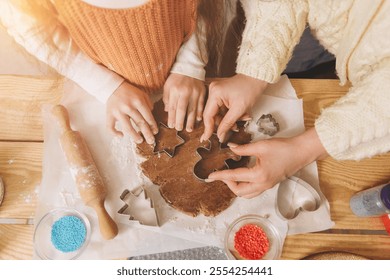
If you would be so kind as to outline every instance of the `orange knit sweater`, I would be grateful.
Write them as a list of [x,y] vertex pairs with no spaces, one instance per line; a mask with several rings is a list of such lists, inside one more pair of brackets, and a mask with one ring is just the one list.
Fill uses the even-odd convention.
[[148,92],[153,91],[162,87],[175,60],[176,55],[181,45],[193,32],[196,20],[196,0],[151,0],[142,6],[125,9],[110,9],[92,6],[80,0],[56,0],[55,4],[61,21],[67,28],[72,38],[80,48],[96,62],[102,64],[122,76],[134,85]]

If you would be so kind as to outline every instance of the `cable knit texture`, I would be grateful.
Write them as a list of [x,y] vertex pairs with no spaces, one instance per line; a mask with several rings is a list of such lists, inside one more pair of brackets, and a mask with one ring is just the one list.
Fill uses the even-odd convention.
[[55,4],[61,21],[66,26],[77,45],[94,60],[119,74],[136,86],[148,92],[154,91],[162,87],[175,60],[176,55],[183,42],[190,36],[194,29],[196,17],[195,12],[196,0],[151,0],[147,3],[139,7],[124,9],[111,9],[92,6],[80,0],[56,0]]
[[258,0],[242,0],[243,6],[246,12],[247,24],[243,36],[243,42],[239,54],[237,72],[270,82],[276,81],[286,64],[293,48],[296,44],[304,26],[308,23],[313,33],[326,48],[336,56],[336,68],[342,85],[349,80],[353,85],[348,93],[334,104],[322,111],[320,116],[315,123],[315,127],[321,141],[329,154],[334,158],[340,160],[358,160],[390,151],[390,22],[388,18],[390,11],[390,1],[386,0],[309,0],[295,1],[275,0],[270,2]]
[[305,28],[308,6],[306,1],[298,0],[294,1],[282,0],[277,1],[241,0],[246,17],[246,27],[243,34],[243,38],[239,53],[236,72],[260,79],[270,83],[274,83],[278,81],[280,74],[285,68],[292,55],[293,49],[298,42]]

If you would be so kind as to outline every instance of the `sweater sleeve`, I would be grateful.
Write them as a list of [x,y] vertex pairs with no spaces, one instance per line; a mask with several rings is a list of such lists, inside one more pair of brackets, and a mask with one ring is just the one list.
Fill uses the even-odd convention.
[[65,27],[60,23],[55,15],[45,10],[35,12],[46,13],[44,21],[40,21],[29,14],[21,10],[12,4],[10,0],[0,1],[0,18],[1,22],[6,28],[8,33],[17,43],[21,45],[30,53],[45,63],[51,66],[61,74],[79,84],[82,88],[105,104],[107,100],[123,81],[123,78],[106,68],[95,63],[83,53],[79,49],[72,41]]
[[352,87],[348,93],[331,106],[323,110],[320,116],[315,123],[316,130],[323,145],[329,154],[334,158],[338,160],[358,160],[380,154],[390,151],[390,97],[389,93],[390,83],[390,58],[383,61],[378,65],[358,83]]
[[[200,80],[204,81],[206,73],[205,66],[207,62],[207,56],[206,51],[201,51],[202,48],[205,49],[206,37],[204,25],[202,21],[198,22],[196,31],[192,33],[189,39],[183,43],[176,56],[176,60],[171,69],[171,73],[181,74],[187,76]],[[206,54],[206,59],[203,58],[202,53]],[[196,34],[196,33],[198,33],[198,39]],[[199,43],[197,42],[199,37]]]
[[245,12],[246,19],[246,23],[237,61],[237,65],[236,72],[262,80],[271,83],[276,83],[291,57],[294,48],[298,43],[306,25],[308,10],[308,0],[275,0],[271,1],[253,0],[241,0],[242,5]]

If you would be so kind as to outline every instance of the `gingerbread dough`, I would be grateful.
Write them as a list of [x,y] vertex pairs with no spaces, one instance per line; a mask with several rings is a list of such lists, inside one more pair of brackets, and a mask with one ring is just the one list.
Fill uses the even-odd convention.
[[[182,212],[192,216],[196,216],[200,214],[207,216],[215,216],[230,206],[236,196],[223,182],[217,181],[210,183],[206,183],[195,176],[193,172],[196,164],[202,159],[197,149],[201,147],[206,147],[211,144],[208,142],[200,143],[199,139],[204,130],[203,121],[190,133],[184,131],[178,132],[179,139],[175,136],[177,130],[171,129],[170,136],[164,128],[164,139],[160,140],[160,133],[156,136],[157,150],[145,142],[137,146],[139,153],[147,159],[140,165],[143,172],[152,182],[160,187],[160,192],[165,201],[174,208]],[[167,124],[167,114],[163,109],[163,104],[161,100],[155,104],[153,112],[155,119],[163,124]],[[231,142],[242,144],[250,142],[251,136],[241,127],[239,133],[234,133],[230,139]],[[229,167],[235,168],[246,165],[249,159],[244,157],[237,161],[237,157],[229,163]],[[175,147],[175,152],[172,158],[166,152],[162,152],[163,146],[159,143],[164,141],[170,151]],[[219,157],[207,156],[208,161],[207,166],[214,166],[213,169],[218,169],[218,166],[212,164],[213,160],[220,161]],[[176,147],[174,146],[180,142],[180,137],[185,141]]]

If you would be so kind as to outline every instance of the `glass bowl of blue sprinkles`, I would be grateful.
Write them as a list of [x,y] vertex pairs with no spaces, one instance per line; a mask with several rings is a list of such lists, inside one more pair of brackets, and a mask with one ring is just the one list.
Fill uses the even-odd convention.
[[90,238],[90,234],[91,230],[90,223],[86,216],[77,210],[65,208],[60,208],[56,209],[53,209],[43,216],[36,226],[34,234],[34,248],[37,255],[40,259],[55,260],[69,260],[76,259],[80,256],[87,246]]

